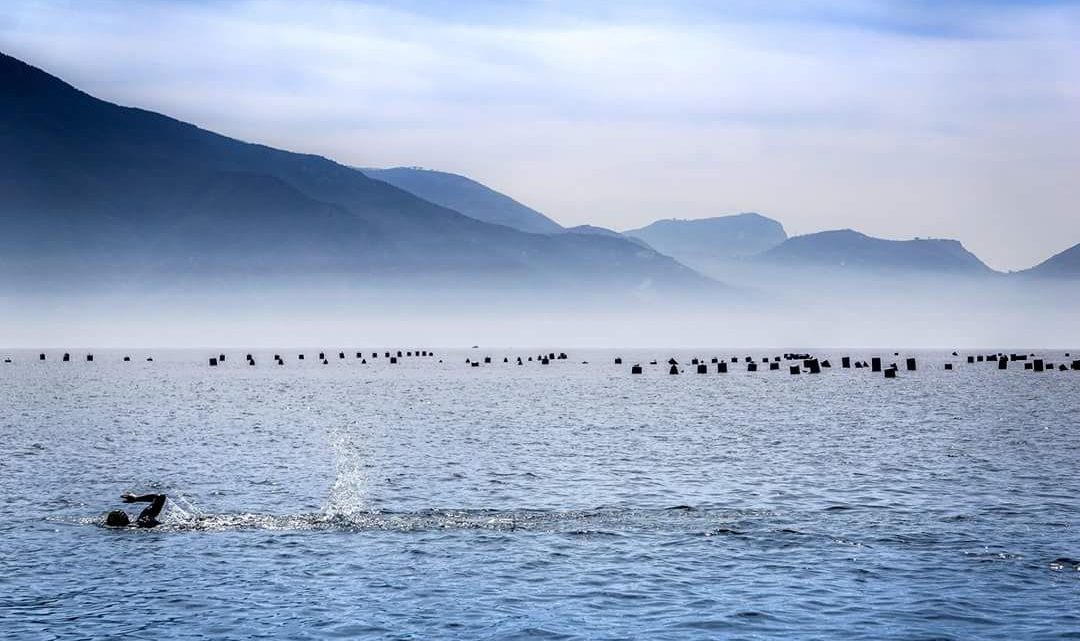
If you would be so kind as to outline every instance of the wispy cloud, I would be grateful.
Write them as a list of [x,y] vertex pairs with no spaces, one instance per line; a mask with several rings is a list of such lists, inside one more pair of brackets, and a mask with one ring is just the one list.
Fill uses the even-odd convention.
[[1022,267],[1080,239],[1080,85],[1080,5],[1071,2],[879,1],[769,2],[569,2],[320,1],[300,3],[279,1],[11,2],[0,8],[0,47],[107,99],[156,109],[228,134],[363,165],[417,164],[466,173],[506,191],[568,224],[589,222],[621,229],[659,217],[696,217],[753,209],[778,216],[795,232],[846,226],[885,236],[958,236],[997,267]]

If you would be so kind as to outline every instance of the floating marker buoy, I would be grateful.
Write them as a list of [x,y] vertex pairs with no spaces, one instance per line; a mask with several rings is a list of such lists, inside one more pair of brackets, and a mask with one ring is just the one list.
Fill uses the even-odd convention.
[[69,362],[70,360],[70,354],[65,352],[62,356],[62,362]]
[[698,364],[696,368],[697,373],[700,374],[706,374],[707,372],[707,365],[703,364]]
[[892,368],[889,368],[884,371],[884,377],[887,378],[896,378],[896,374],[897,370]]
[[953,370],[953,366],[952,363],[945,363],[944,365],[944,369],[947,371],[949,371]]
[[616,357],[614,360],[614,364],[619,365],[623,364],[622,363],[622,358],[620,357]]
[[797,375],[801,374],[801,368],[797,365],[793,365],[789,366],[789,373],[792,375]]
[[843,356],[841,362],[842,369],[843,368],[850,368],[851,366],[851,361],[849,356]]
[[872,357],[871,362],[871,366],[872,372],[881,372],[881,357]]
[[749,372],[756,372],[758,367],[756,363],[752,362],[748,362],[747,364],[746,371]]
[[631,370],[631,374],[642,374],[643,370],[642,366],[638,364],[636,364],[632,366]]
[[917,366],[916,359],[912,357],[906,359],[906,369],[909,371],[916,371]]
[[669,372],[670,375],[675,375],[679,374],[678,366],[676,365],[671,365]]
[[209,366],[214,367],[218,365],[218,359],[210,356],[209,361]]

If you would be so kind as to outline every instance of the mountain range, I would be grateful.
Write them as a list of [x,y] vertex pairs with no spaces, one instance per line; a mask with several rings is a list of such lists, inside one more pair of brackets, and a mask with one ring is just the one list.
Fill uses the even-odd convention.
[[235,140],[153,112],[112,104],[95,98],[32,66],[0,53],[0,142],[9,152],[0,157],[0,273],[3,284],[143,282],[154,288],[201,279],[258,278],[343,278],[357,284],[428,284],[458,287],[489,286],[568,287],[596,285],[624,290],[711,287],[712,282],[668,257],[622,238],[567,234],[536,234],[477,220],[331,160]]
[[[666,219],[623,232],[590,225],[566,228],[542,213],[465,176],[413,167],[355,169],[319,156],[294,153],[233,139],[157,113],[101,101],[32,66],[0,53],[0,143],[12,151],[0,157],[0,285],[144,283],[155,288],[240,279],[296,279],[312,282],[330,278],[356,285],[461,287],[596,288],[615,292],[724,290],[715,279],[751,283],[754,272],[805,274],[807,267],[843,274],[918,273],[983,277],[998,275],[956,240],[922,239],[899,241],[874,238],[853,230],[836,230],[789,237],[780,222],[753,212],[695,220]],[[1080,244],[1022,273],[1032,277],[1080,278]]]

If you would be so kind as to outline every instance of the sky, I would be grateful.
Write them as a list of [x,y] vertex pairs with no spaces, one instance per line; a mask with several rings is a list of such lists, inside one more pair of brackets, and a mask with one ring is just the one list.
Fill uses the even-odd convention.
[[161,0],[95,2],[6,0],[0,8],[0,48],[101,98],[161,112],[237,138],[325,156],[353,166],[420,166],[468,175],[539,210],[567,226],[589,223],[624,231],[661,218],[699,218],[754,210],[779,220],[791,235],[847,227],[885,238],[954,237],[996,269],[1022,269],[1080,242],[1080,1],[931,0],[662,2],[380,0],[239,1]]

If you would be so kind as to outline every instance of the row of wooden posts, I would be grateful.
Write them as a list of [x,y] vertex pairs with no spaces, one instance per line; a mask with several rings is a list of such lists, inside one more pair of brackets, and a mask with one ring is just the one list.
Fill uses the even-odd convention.
[[[768,366],[769,371],[781,370],[781,358],[785,361],[801,361],[801,364],[788,364],[788,370],[790,375],[798,375],[803,373],[820,374],[824,368],[832,368],[832,363],[827,359],[819,359],[808,354],[786,353],[782,356],[764,357],[760,359],[760,366]],[[1009,362],[1024,361],[1024,368],[1035,372],[1054,371],[1055,364],[1032,354],[1009,354],[1000,353],[992,355],[971,355],[967,357],[967,363],[988,362],[997,363],[998,370],[1007,370]],[[885,367],[882,357],[872,357],[870,362],[854,360],[849,356],[841,356],[841,368],[869,369],[873,372],[881,372],[885,378],[896,378],[899,367],[896,361]],[[693,358],[690,364],[698,374],[708,374],[710,364],[715,365],[716,373],[726,373],[730,370],[728,361],[713,356],[710,363],[705,363],[703,359]],[[1069,364],[1061,363],[1056,366],[1057,371],[1080,371],[1080,360],[1074,360]],[[677,375],[683,372],[677,359],[671,358],[667,361],[669,375]],[[744,358],[746,372],[756,372],[759,368],[759,362],[750,356]],[[908,357],[904,359],[905,371],[917,371],[918,367],[917,358]],[[630,370],[633,375],[642,374],[645,368],[639,363],[633,365]],[[945,371],[953,371],[954,363],[948,362],[944,364]],[[732,357],[730,363],[735,364],[740,363],[740,357]],[[620,366],[623,361],[621,357],[616,357],[614,363]],[[657,365],[658,361],[651,361],[649,365]],[[1070,354],[1066,352],[1065,357],[1069,358]],[[953,352],[953,356],[958,356],[957,352]]]
[[[728,360],[712,357],[709,364],[704,359],[694,358],[689,363],[698,374],[708,374],[710,364],[715,366],[716,373],[727,373],[730,365],[745,363],[745,371],[756,372],[761,367],[772,371],[781,370],[781,361],[787,361],[789,374],[796,375],[804,373],[816,374],[833,367],[830,359],[820,359],[804,353],[786,353],[781,356],[755,358],[751,357],[732,357]],[[1080,370],[1080,360],[1073,360],[1069,363],[1057,363],[1028,354],[998,352],[993,354],[966,355],[967,364],[985,363],[996,364],[997,370],[1007,370],[1011,363],[1022,363],[1024,368],[1035,372]],[[885,365],[882,357],[872,357],[869,362],[854,360],[849,356],[841,356],[841,368],[868,369],[873,372],[881,372],[885,378],[895,378],[900,368],[896,362]],[[399,359],[416,357],[431,358],[436,354],[430,350],[396,350],[383,352],[382,356],[392,364],[397,364]],[[545,365],[557,360],[569,360],[565,352],[548,352],[526,357],[516,356],[516,363],[535,362]],[[492,363],[492,357],[485,355],[482,359],[465,358],[465,364],[474,367]],[[678,360],[670,358],[667,362],[671,376],[683,373]],[[903,360],[906,371],[918,371],[917,358],[908,357]],[[209,366],[215,366],[225,363],[226,355],[221,353],[208,359]],[[639,362],[631,367],[630,374],[643,374],[644,368]],[[317,358],[325,365],[330,363],[326,352],[319,352]],[[354,357],[366,365],[368,359],[363,352],[357,351]],[[244,356],[249,367],[256,364],[253,354],[249,353]],[[281,354],[274,354],[273,359],[278,365],[284,365],[285,361]],[[71,362],[72,356],[66,351],[61,357],[61,362]],[[94,362],[95,355],[89,352],[85,357],[86,362]],[[954,369],[953,362],[946,362],[943,369],[950,371]],[[378,359],[381,353],[374,351],[369,353],[372,360]],[[38,361],[47,361],[47,354],[43,352],[38,355]],[[337,355],[339,360],[346,360],[346,353],[340,350]],[[616,356],[614,363],[621,366],[623,359]],[[305,360],[305,353],[298,353],[297,360]],[[123,356],[122,360],[127,363],[132,360],[130,356]],[[503,357],[502,363],[510,363],[509,357]],[[144,359],[150,363],[154,360],[152,356]],[[4,363],[11,363],[11,358],[5,358]],[[1064,353],[1066,359],[1072,358],[1069,353]],[[649,365],[658,365],[654,359]]]
[[[61,357],[61,362],[70,362],[72,358],[70,353],[64,352]],[[95,356],[93,353],[89,353],[85,355],[85,362],[95,362]],[[47,354],[43,352],[38,354],[38,361],[44,361],[48,360]],[[122,362],[131,362],[132,358],[126,355],[122,357]],[[5,363],[12,363],[12,359],[10,357],[6,357],[3,361]],[[144,359],[148,362],[154,362],[153,356],[149,356]]]
[[[397,364],[399,359],[417,357],[430,358],[435,356],[434,351],[424,350],[406,351],[398,350],[394,352],[385,350],[383,357],[388,360],[390,364]],[[226,356],[223,352],[215,356],[209,357],[208,363],[212,368],[226,362]],[[317,358],[323,365],[328,365],[330,361],[326,352],[319,352]],[[357,351],[354,358],[360,360],[362,364],[367,364],[367,358],[363,352]],[[251,353],[247,353],[245,359],[248,365],[253,367],[256,363],[254,357]],[[278,365],[284,365],[285,361],[281,354],[274,354],[273,359]],[[339,360],[347,359],[345,351],[340,351],[337,356]],[[372,352],[370,357],[374,360],[379,358],[379,352]],[[306,360],[305,353],[299,353],[296,360]]]

